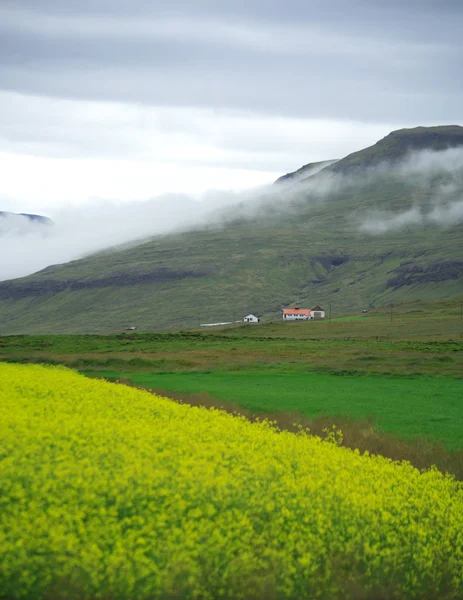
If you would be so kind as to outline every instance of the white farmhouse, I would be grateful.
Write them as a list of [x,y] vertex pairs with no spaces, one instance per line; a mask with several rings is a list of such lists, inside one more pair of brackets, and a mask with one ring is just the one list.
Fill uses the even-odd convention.
[[245,317],[244,318],[244,322],[249,323],[257,323],[261,320],[258,317],[252,314],[250,314]]
[[310,320],[312,317],[310,309],[302,309],[299,307],[295,307],[293,308],[289,308],[283,309],[282,313],[282,317],[284,321],[289,321]]

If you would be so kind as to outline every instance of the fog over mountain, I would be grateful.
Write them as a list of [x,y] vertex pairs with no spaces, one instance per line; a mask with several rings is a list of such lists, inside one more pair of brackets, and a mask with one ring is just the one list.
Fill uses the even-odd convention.
[[132,242],[151,236],[188,228],[196,224],[207,222],[211,212],[242,200],[245,195],[240,195],[221,193],[210,193],[199,199],[183,195],[169,195],[144,201],[136,201],[128,203],[95,199],[86,205],[52,210],[49,213],[53,221],[53,227],[45,227],[40,223],[11,213],[0,219],[0,256],[9,258],[0,262],[0,280],[24,276],[44,268],[49,265],[70,261],[112,246],[117,246]]
[[234,219],[261,219],[283,217],[330,200],[330,196],[342,190],[354,190],[389,174],[410,183],[430,184],[437,175],[444,178],[430,198],[417,198],[412,206],[402,209],[370,206],[360,215],[352,208],[352,219],[358,223],[358,229],[369,234],[384,234],[392,230],[427,224],[443,227],[455,224],[463,218],[463,148],[450,148],[439,152],[428,150],[410,153],[399,163],[393,165],[386,161],[361,173],[350,174],[330,171],[331,161],[326,162],[327,169],[311,169],[305,179],[297,178],[280,180],[278,185],[266,186],[243,192],[211,191],[197,198],[186,195],[167,195],[149,200],[126,203],[96,199],[87,205],[51,211],[54,227],[44,227],[36,221],[16,215],[7,215],[0,219],[0,255],[10,257],[0,263],[0,280],[16,278],[35,272],[52,264],[68,262],[102,250],[127,244],[133,245],[157,235],[189,230],[194,227],[221,227]]

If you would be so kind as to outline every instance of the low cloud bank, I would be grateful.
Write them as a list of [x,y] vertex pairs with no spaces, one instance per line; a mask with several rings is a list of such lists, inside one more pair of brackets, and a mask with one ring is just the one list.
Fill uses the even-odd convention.
[[394,173],[408,182],[417,185],[421,190],[412,201],[412,205],[405,210],[393,211],[370,210],[363,217],[359,227],[361,231],[371,234],[385,234],[389,232],[419,226],[434,225],[444,227],[455,225],[463,221],[463,148],[454,148],[439,152],[425,151],[412,154],[397,167],[393,169]]
[[185,231],[192,228],[210,226],[219,227],[234,219],[266,218],[295,213],[303,206],[306,211],[310,206],[328,201],[334,194],[371,183],[375,178],[391,174],[433,192],[414,199],[411,206],[407,199],[406,208],[396,212],[371,209],[360,216],[351,214],[347,203],[345,217],[356,218],[360,232],[377,235],[404,228],[428,224],[450,226],[463,220],[463,149],[452,149],[441,152],[422,152],[411,155],[398,166],[385,165],[354,175],[342,175],[322,172],[303,181],[264,187],[244,192],[209,192],[198,198],[178,194],[162,196],[148,200],[122,203],[95,199],[83,205],[53,212],[47,215],[53,219],[54,225],[45,225],[17,216],[0,217],[0,280],[12,279],[30,274],[53,264],[64,263],[108,248],[137,243],[161,234]]
[[189,229],[198,224],[206,224],[214,221],[214,214],[244,199],[238,194],[220,192],[216,194],[210,193],[199,199],[192,198],[185,195],[168,195],[144,201],[136,201],[129,203],[95,199],[81,206],[53,211],[47,214],[53,221],[53,225],[46,225],[32,221],[19,215],[10,215],[0,218],[0,280],[11,279],[27,275],[51,265],[71,261],[108,248],[139,242],[157,235]]
[[[0,219],[0,281],[25,276],[51,265],[78,259],[102,250],[141,243],[159,235],[185,231],[200,227],[221,227],[225,224],[236,219],[249,219],[261,216],[284,214],[308,195],[304,187],[265,186],[241,192],[211,191],[199,197],[193,197],[183,194],[170,194],[143,201],[123,202],[95,199],[83,205],[50,212],[46,215],[52,219],[54,224],[49,226],[36,223],[18,215],[10,215]],[[325,193],[325,188],[321,184],[320,189]]]
[[414,206],[408,210],[396,214],[385,211],[378,211],[371,213],[369,217],[363,221],[360,227],[361,231],[372,234],[384,234],[391,231],[405,229],[415,226],[421,226],[431,224],[442,226],[451,226],[463,221],[463,198],[462,200],[450,203],[446,205],[436,205],[432,209],[427,211],[420,207]]

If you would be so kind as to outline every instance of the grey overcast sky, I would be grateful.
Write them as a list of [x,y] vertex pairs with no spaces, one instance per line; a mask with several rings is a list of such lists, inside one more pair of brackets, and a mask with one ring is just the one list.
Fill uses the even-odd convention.
[[169,0],[0,0],[0,209],[46,211],[51,207],[86,203],[97,197],[123,201],[138,200],[169,192],[200,194],[209,189],[241,189],[265,183],[310,161],[340,157],[366,146],[398,127],[463,123],[463,2],[459,0],[288,0],[284,1],[254,0]]

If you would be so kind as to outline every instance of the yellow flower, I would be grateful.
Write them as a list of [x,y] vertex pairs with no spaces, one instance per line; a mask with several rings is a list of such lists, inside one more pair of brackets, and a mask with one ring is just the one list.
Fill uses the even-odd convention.
[[277,431],[271,422],[251,423],[218,410],[190,407],[128,387],[87,379],[65,368],[0,364],[0,597],[9,598],[77,597],[81,598],[158,599],[170,597],[211,600],[218,598],[348,598],[350,593],[373,597],[378,591],[403,598],[456,598],[463,597],[463,485],[434,470],[422,474],[406,462],[402,464],[339,447],[342,433],[334,427],[325,431],[325,440],[308,435]]

